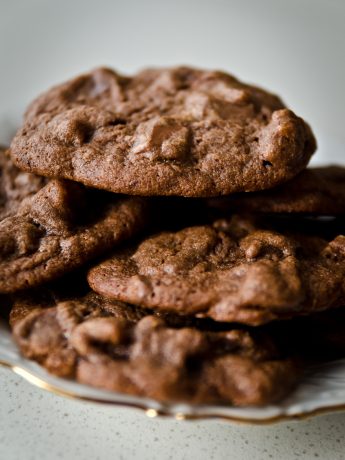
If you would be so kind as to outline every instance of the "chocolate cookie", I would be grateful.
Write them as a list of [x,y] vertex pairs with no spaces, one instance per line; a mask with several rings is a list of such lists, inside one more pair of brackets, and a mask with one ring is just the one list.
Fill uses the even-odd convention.
[[236,405],[264,405],[280,399],[288,393],[296,382],[299,371],[294,360],[285,356],[275,345],[269,336],[257,330],[248,331],[237,327],[221,331],[200,329],[196,327],[171,326],[164,319],[142,312],[134,307],[117,302],[110,302],[92,292],[83,297],[72,297],[63,301],[26,299],[22,296],[15,304],[11,318],[14,337],[24,355],[41,363],[51,372],[63,377],[75,377],[78,381],[111,390],[149,397],[164,401],[213,402],[224,402]]
[[345,304],[345,236],[341,235],[328,239],[323,235],[308,233],[300,233],[288,227],[288,221],[284,219],[280,225],[248,217],[235,216],[231,219],[217,221],[212,225],[191,227],[175,232],[164,232],[147,238],[139,244],[118,251],[109,259],[90,270],[88,280],[93,290],[107,297],[155,309],[212,318],[216,320],[258,325],[277,319],[307,314]]
[[20,170],[11,162],[9,151],[4,147],[0,147],[0,221],[10,215],[14,215],[20,206],[22,206],[47,183],[47,179]]
[[7,293],[34,286],[56,278],[68,271],[80,266],[90,259],[113,247],[117,243],[131,236],[140,229],[144,221],[145,205],[142,199],[118,196],[95,190],[90,190],[79,184],[65,181],[53,180],[19,206],[16,213],[5,218],[0,223],[0,293]]
[[225,197],[208,200],[208,204],[223,211],[239,211],[269,213],[297,213],[332,216],[333,215],[345,214],[345,168],[340,166],[323,167],[306,169],[290,181],[272,189],[263,191],[245,194],[235,194]]
[[108,69],[98,69],[53,88],[36,99],[27,110],[24,124],[12,143],[13,159],[22,169],[51,177],[71,179],[93,187],[134,195],[218,196],[235,192],[260,190],[272,187],[293,177],[305,167],[316,146],[314,137],[308,125],[285,106],[278,97],[256,87],[244,84],[226,73],[213,71],[204,71],[186,67],[168,69],[147,69],[130,78],[122,76]]

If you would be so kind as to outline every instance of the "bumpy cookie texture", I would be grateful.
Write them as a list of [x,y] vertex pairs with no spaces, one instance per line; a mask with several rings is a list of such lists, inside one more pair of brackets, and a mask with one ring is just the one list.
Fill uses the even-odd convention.
[[147,238],[139,244],[118,252],[112,257],[90,270],[88,279],[92,289],[107,297],[146,307],[186,314],[210,317],[218,321],[231,321],[254,325],[262,324],[275,319],[291,317],[339,306],[345,303],[345,236],[340,235],[329,241],[320,235],[297,233],[287,227],[277,230],[273,224],[267,225],[258,219],[235,216],[228,220],[219,220],[212,225],[191,227],[175,232],[164,232]]
[[14,215],[20,206],[24,206],[26,202],[44,186],[47,182],[46,178],[37,176],[20,170],[15,166],[11,160],[9,151],[4,147],[0,147],[0,221],[10,215]]
[[254,191],[272,187],[293,177],[305,167],[316,146],[314,137],[308,125],[283,105],[279,98],[256,87],[244,84],[226,73],[215,71],[204,71],[186,67],[167,69],[150,69],[142,71],[131,78],[124,77],[108,69],[98,69],[53,88],[36,99],[27,111],[23,128],[18,132],[12,144],[13,159],[22,169],[44,175],[75,180],[94,187],[127,194],[148,195],[214,196],[243,191]]
[[52,180],[17,209],[17,213],[0,221],[0,293],[7,293],[34,286],[56,278],[77,267],[123,240],[131,236],[140,229],[144,221],[145,205],[140,198],[123,197],[86,189],[83,185],[66,181]]
[[117,302],[110,302],[94,293],[88,293],[84,295],[68,295],[60,290],[43,288],[39,290],[21,294],[14,300],[10,316],[10,324],[14,331],[14,336],[24,355],[41,363],[51,372],[59,376],[70,377],[75,374],[78,355],[70,343],[70,335],[73,329],[81,322],[93,318],[110,315],[121,320],[137,321],[145,315],[145,311]]
[[341,215],[345,214],[345,168],[340,166],[323,167],[306,169],[290,181],[272,189],[248,194],[235,194],[225,197],[208,200],[208,204],[213,207],[226,211],[237,211],[272,213],[297,213],[321,215]]
[[24,355],[41,363],[51,372],[63,377],[73,377],[81,382],[108,389],[138,395],[146,396],[165,401],[212,402],[225,402],[237,405],[262,405],[276,401],[286,395],[296,383],[299,371],[294,360],[285,356],[275,345],[269,336],[259,331],[248,331],[238,328],[221,331],[203,330],[193,327],[186,327],[181,324],[172,326],[164,319],[119,302],[110,302],[90,292],[83,297],[74,297],[60,301],[36,301],[32,298],[19,298],[12,311],[11,320],[14,336]]

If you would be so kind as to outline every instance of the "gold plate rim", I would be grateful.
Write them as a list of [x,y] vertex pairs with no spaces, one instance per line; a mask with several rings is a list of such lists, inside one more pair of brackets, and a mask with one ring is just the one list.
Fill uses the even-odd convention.
[[282,414],[261,419],[246,417],[238,417],[221,413],[216,413],[193,414],[181,412],[173,413],[161,408],[151,408],[147,405],[134,402],[115,400],[109,400],[88,396],[79,395],[50,383],[21,366],[0,360],[0,366],[10,370],[31,384],[39,388],[58,396],[89,403],[122,407],[141,410],[150,418],[161,417],[169,418],[181,421],[191,421],[216,420],[241,424],[254,425],[270,425],[281,422],[306,420],[312,417],[329,413],[345,411],[345,403],[341,404],[326,406],[301,413],[295,414]]

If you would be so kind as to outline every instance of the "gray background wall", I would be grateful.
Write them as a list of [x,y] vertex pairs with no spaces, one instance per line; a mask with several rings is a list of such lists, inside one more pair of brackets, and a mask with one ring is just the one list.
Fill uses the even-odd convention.
[[130,72],[148,65],[167,65],[183,63],[228,70],[248,82],[255,82],[280,94],[289,105],[310,122],[321,141],[325,135],[344,142],[345,132],[343,125],[345,98],[344,84],[345,80],[345,2],[341,0],[239,0],[121,0],[58,0],[0,0],[0,71],[0,139],[8,140],[9,128],[18,124],[26,104],[42,89],[82,71],[98,65],[111,65],[124,72]]

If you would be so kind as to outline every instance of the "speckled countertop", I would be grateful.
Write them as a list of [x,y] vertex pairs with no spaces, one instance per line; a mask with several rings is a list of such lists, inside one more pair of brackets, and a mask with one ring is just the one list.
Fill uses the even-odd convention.
[[48,459],[81,460],[148,459],[152,460],[185,459],[229,459],[233,460],[302,459],[339,460],[345,459],[345,413],[330,414],[303,421],[264,426],[235,425],[225,422],[207,421],[199,423],[193,422],[181,422],[165,419],[150,419],[137,410],[114,408],[64,399],[32,386],[8,370],[0,369],[0,458],[8,460],[27,460]]

